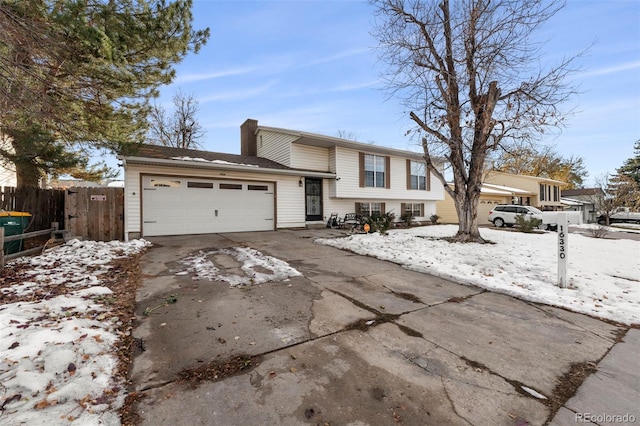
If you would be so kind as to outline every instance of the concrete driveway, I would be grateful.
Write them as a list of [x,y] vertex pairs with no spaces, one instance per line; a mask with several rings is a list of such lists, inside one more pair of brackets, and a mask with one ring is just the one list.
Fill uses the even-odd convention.
[[[340,230],[308,230],[149,238],[155,245],[142,259],[143,282],[138,294],[137,326],[134,333],[139,343],[131,374],[133,385],[143,397],[136,407],[144,425],[459,425],[514,425],[571,424],[577,413],[590,407],[589,400],[609,392],[602,387],[572,405],[577,387],[596,369],[615,344],[630,339],[637,343],[619,343],[622,359],[640,348],[639,331],[552,307],[531,303],[403,269],[397,265],[315,244],[314,238],[342,235]],[[207,258],[226,275],[245,275],[238,260],[215,250],[244,246],[287,262],[302,274],[285,280],[235,287],[221,281],[195,280],[180,261],[202,250],[212,252]],[[628,398],[609,410],[637,410],[640,371],[636,364],[627,375]],[[148,316],[143,313],[158,306]]]

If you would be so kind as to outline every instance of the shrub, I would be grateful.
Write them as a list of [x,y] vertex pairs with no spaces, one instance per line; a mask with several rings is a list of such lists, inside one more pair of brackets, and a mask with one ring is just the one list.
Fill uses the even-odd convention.
[[439,219],[440,219],[440,216],[436,214],[434,214],[430,216],[430,220],[432,224],[437,224]]
[[542,225],[542,219],[532,218],[528,219],[523,215],[515,215],[515,224],[521,232],[527,233],[531,233]]
[[598,225],[597,227],[591,228],[589,230],[589,235],[595,238],[604,238],[608,235],[609,231],[608,227],[603,225]]
[[370,228],[368,233],[378,232],[382,233],[386,233],[391,226],[395,218],[395,214],[391,212],[388,212],[384,214],[374,213],[370,216],[364,218],[363,223],[368,224]]
[[406,213],[400,217],[401,221],[405,223],[407,226],[408,227],[410,226],[412,221],[413,221],[414,217],[412,213]]

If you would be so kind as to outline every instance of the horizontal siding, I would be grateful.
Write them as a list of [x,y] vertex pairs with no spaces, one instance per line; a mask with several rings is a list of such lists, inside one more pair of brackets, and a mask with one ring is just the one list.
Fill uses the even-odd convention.
[[141,233],[141,188],[140,173],[138,169],[129,165],[125,166],[125,201],[125,229],[124,233],[127,241],[130,233]]
[[304,187],[300,187],[298,183],[299,177],[285,177],[278,179],[276,204],[277,214],[277,219],[276,228],[286,228],[305,227],[305,222]]
[[297,138],[291,135],[265,130],[259,130],[257,134],[257,156],[271,160],[291,168],[291,142]]
[[[496,205],[509,203],[508,197],[497,195],[482,195],[480,198],[477,213],[478,211],[478,225],[487,225],[491,224],[488,220],[488,212]],[[438,201],[436,207],[437,211],[436,215],[440,216],[439,222],[443,223],[450,223],[455,224],[459,223],[458,217],[453,200],[447,193],[444,200]]]
[[326,172],[329,171],[329,149],[327,148],[315,147],[297,144],[292,144],[291,149],[291,167],[295,168]]
[[391,184],[389,189],[383,188],[359,188],[359,152],[355,150],[336,148],[335,162],[337,179],[334,196],[338,198],[344,198],[372,200],[382,199],[419,202],[430,200],[439,200],[444,199],[444,190],[440,182],[432,173],[431,177],[431,191],[425,191],[407,190],[406,175],[406,158],[390,156],[390,164]]
[[[382,199],[376,200],[354,199],[333,199],[329,198],[324,201],[324,211],[325,223],[332,213],[337,213],[339,217],[343,217],[346,213],[355,213],[355,203],[360,202],[378,202],[385,203],[385,208],[386,212],[392,212],[395,216],[395,221],[400,221],[400,217],[402,214],[401,205],[405,200]],[[425,217],[416,217],[415,219],[419,221],[428,221],[431,215],[436,213],[436,201],[421,201],[424,205]]]
[[13,187],[17,186],[17,182],[15,169],[12,164],[2,165],[0,163],[0,186],[9,186]]

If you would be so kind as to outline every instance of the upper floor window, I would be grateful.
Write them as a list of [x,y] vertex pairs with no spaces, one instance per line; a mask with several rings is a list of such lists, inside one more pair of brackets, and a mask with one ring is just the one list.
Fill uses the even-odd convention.
[[389,173],[390,161],[389,157],[360,153],[360,187],[366,187],[389,188]]
[[429,184],[427,174],[426,164],[422,162],[407,160],[407,189],[414,190],[429,190]]
[[540,201],[553,201],[557,202],[560,201],[560,191],[559,186],[555,185],[550,185],[539,183],[540,191]]

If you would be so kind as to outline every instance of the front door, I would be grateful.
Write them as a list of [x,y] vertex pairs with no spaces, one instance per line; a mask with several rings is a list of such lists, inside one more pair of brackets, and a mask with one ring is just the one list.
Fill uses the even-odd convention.
[[306,209],[306,221],[323,221],[322,206],[322,179],[314,178],[305,178],[305,187]]

